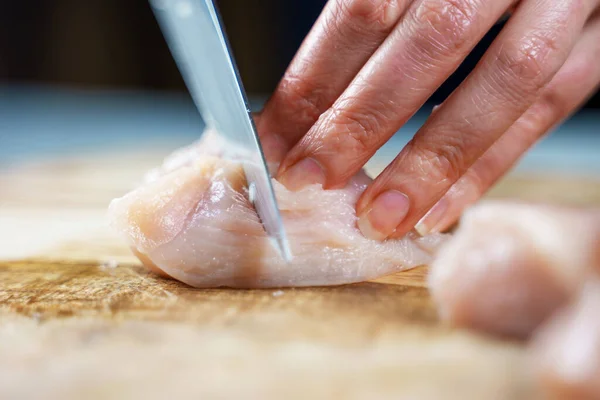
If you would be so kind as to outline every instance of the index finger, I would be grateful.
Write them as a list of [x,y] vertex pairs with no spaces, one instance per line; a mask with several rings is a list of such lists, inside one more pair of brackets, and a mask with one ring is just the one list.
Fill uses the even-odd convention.
[[330,0],[300,48],[274,93],[265,106],[258,128],[267,158],[273,162],[280,162],[287,152],[311,127],[323,112],[331,106],[391,31],[412,0]]

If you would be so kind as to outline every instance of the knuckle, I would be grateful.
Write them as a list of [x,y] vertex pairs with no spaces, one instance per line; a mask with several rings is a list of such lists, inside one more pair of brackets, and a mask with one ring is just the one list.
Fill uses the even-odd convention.
[[460,202],[463,208],[477,201],[484,195],[488,188],[485,183],[485,180],[479,175],[477,171],[470,169],[449,189],[448,194],[452,200]]
[[[597,61],[589,56],[573,60],[565,70],[561,70],[557,76],[558,80],[552,82],[544,88],[538,102],[540,107],[546,112],[541,115],[549,115],[549,118],[556,119],[561,119],[573,112],[581,100],[581,91],[570,89],[564,85],[570,82],[574,88],[583,87],[582,83],[587,81],[589,77],[597,74],[598,68]],[[594,87],[588,87],[591,93]]]
[[469,169],[465,174],[465,178],[476,192],[478,197],[484,194],[487,189],[491,186],[499,175],[499,171],[503,169],[502,167],[508,158],[503,154],[501,154],[493,148],[487,151],[476,163],[473,168]]
[[545,109],[537,112],[544,116],[548,115],[551,119],[558,119],[569,114],[572,108],[572,104],[571,103],[560,90],[553,86],[549,86],[543,90],[538,103],[538,107]]
[[455,183],[462,175],[464,170],[463,154],[461,146],[457,146],[449,143],[438,145],[434,148],[427,146],[414,143],[411,150],[415,153],[417,160],[417,166],[421,173],[434,181]]
[[417,28],[417,36],[426,42],[424,48],[433,48],[443,52],[454,51],[463,47],[470,36],[469,32],[478,19],[478,12],[477,7],[472,1],[466,0],[426,0],[414,9],[412,16],[413,22]]
[[318,87],[307,80],[308,79],[292,74],[287,74],[280,83],[277,94],[282,97],[283,103],[291,109],[297,110],[296,116],[298,120],[310,122],[316,121],[327,106],[323,103],[327,96],[320,90],[314,88]]
[[474,172],[467,173],[465,180],[470,188],[472,198],[478,198],[482,197],[485,193],[488,187],[488,179],[483,176],[478,172],[472,171]]
[[363,31],[370,31],[376,29],[387,31],[393,27],[407,5],[409,0],[339,0],[337,9],[341,14],[342,20],[345,22],[350,21],[350,26],[354,26]]
[[380,122],[377,114],[369,112],[354,112],[344,111],[337,114],[336,123],[337,127],[336,131],[339,136],[335,139],[340,143],[337,147],[347,154],[353,154],[362,157],[373,152],[377,144],[377,133],[380,127]]
[[508,44],[502,47],[497,56],[496,59],[503,74],[517,81],[520,85],[524,84],[527,89],[532,85],[534,89],[540,89],[547,83],[552,73],[553,64],[549,60],[558,50],[557,40],[555,36],[551,34],[532,33],[529,37],[515,44]]
[[521,149],[529,148],[540,137],[549,129],[555,120],[554,111],[543,101],[536,101],[513,125],[505,135],[510,138],[510,145],[505,139],[503,143],[505,154],[512,156]]

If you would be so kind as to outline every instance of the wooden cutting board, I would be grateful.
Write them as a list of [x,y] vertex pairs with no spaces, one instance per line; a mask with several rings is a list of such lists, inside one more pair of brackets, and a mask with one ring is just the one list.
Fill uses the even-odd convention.
[[[536,391],[527,371],[527,355],[524,345],[450,329],[439,323],[423,281],[427,270],[422,267],[373,282],[338,287],[271,290],[199,290],[156,276],[144,270],[119,239],[106,226],[104,213],[109,200],[128,191],[147,169],[159,163],[163,154],[158,150],[134,154],[98,154],[17,166],[0,171],[0,398],[90,399],[119,398],[210,398],[291,399],[318,398],[349,399],[525,399],[536,397]],[[490,195],[582,205],[600,204],[600,184],[584,180],[552,177],[509,177]]]

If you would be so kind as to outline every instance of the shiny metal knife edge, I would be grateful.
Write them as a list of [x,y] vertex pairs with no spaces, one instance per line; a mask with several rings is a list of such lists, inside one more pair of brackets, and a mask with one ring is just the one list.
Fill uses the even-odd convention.
[[194,85],[196,83],[188,70],[191,58],[187,53],[183,44],[187,42],[179,35],[173,20],[175,12],[172,8],[178,7],[193,7],[193,1],[203,1],[210,14],[215,29],[223,46],[227,51],[229,58],[228,66],[234,74],[250,125],[254,133],[254,140],[258,153],[258,158],[242,163],[250,189],[254,186],[252,199],[258,215],[267,233],[273,240],[283,259],[288,262],[293,258],[282,221],[268,170],[266,166],[266,160],[258,137],[257,132],[242,82],[236,65],[217,9],[211,0],[149,0],[173,56],[197,108],[207,125],[214,123],[212,116],[207,114],[207,107],[203,104],[202,97]]

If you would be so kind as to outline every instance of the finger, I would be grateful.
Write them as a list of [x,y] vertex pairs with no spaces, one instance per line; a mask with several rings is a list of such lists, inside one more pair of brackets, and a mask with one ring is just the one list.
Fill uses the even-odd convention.
[[475,202],[515,164],[524,152],[528,149],[543,135],[570,115],[595,93],[600,83],[600,66],[597,62],[600,58],[600,18],[596,18],[588,23],[581,37],[564,65],[550,83],[543,91],[539,99],[467,172],[426,215],[416,226],[417,231],[422,235],[433,232],[442,232],[458,220],[464,209]]
[[[507,8],[514,0],[415,0],[396,28],[374,54],[347,89],[323,115],[304,137],[286,156],[279,170],[279,179],[291,189],[296,189],[308,183],[323,183],[327,188],[343,186],[366,162],[422,105],[433,92],[450,76]],[[307,171],[322,171],[313,176]]]
[[[523,2],[472,73],[430,118],[400,154],[362,195],[357,205],[360,227],[367,236],[377,239],[402,236],[413,228],[424,215],[495,141],[528,109],[537,98],[541,90],[551,79],[566,60],[592,8],[592,0],[578,1],[532,0]],[[384,204],[380,208],[378,198],[388,192],[404,194],[409,200],[410,208],[400,202],[396,205]]]
[[411,0],[330,0],[303,43],[273,95],[264,108],[262,121],[259,129],[265,151],[271,160],[280,162],[285,153],[305,134],[318,118],[338,97],[393,28]]

